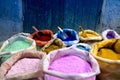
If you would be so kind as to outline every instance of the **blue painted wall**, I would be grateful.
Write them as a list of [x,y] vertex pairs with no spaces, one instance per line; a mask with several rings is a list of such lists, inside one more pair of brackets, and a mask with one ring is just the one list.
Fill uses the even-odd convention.
[[22,1],[20,0],[0,0],[0,41],[3,40],[5,40],[14,34],[15,34],[22,31],[22,22],[23,24],[22,17],[23,17],[22,12]]
[[97,25],[99,22],[100,14],[103,1],[104,0],[4,0],[0,0],[0,40],[4,40],[7,39],[14,34],[15,34],[22,31],[31,33],[35,30],[32,29],[32,25],[38,26],[36,27],[39,29],[52,29],[55,33],[58,29],[57,28],[57,26],[62,26],[62,28],[71,28],[77,30],[75,31],[80,31],[78,27],[78,26],[82,25],[85,29],[89,29],[96,30]]
[[57,28],[57,26],[62,26],[62,28],[71,28],[77,30],[75,31],[80,31],[78,27],[81,25],[86,29],[90,29],[95,30],[97,25],[99,22],[100,14],[103,1],[104,0],[23,0],[23,11],[24,19],[23,24],[25,33],[26,32],[30,32],[31,34],[34,30],[32,29],[32,25],[38,26],[36,27],[39,29],[52,29],[55,33],[58,29]]
[[99,28],[99,30],[100,32],[104,30],[109,28],[112,29],[116,30],[120,35],[120,0],[104,0],[103,8],[102,9],[101,22]]

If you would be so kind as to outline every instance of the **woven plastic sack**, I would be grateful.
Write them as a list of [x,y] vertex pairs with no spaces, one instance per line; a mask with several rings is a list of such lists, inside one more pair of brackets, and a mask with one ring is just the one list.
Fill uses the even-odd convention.
[[102,39],[101,35],[96,32],[92,30],[84,30],[84,32],[82,32],[82,31],[78,33],[79,36],[81,41],[92,41],[90,40],[95,41],[99,40],[97,41],[101,40],[102,40]]
[[[10,38],[4,42],[0,49],[0,55],[4,54],[9,53],[13,54],[19,51],[26,50],[36,50],[36,44],[34,40],[28,37],[30,35],[27,33],[28,34],[24,33],[19,33],[15,35],[14,35]],[[3,51],[6,47],[13,43],[13,42],[18,41],[18,40],[28,42],[31,44],[28,48],[24,49],[17,50],[11,51]],[[19,45],[15,45],[18,46],[19,48]]]
[[73,47],[75,47],[84,51],[90,52],[91,48],[92,47],[88,44],[84,43],[77,43],[79,44],[74,44]]
[[67,46],[62,42],[62,40],[57,38],[55,39],[53,39],[48,42],[42,49],[41,47],[41,51],[48,53],[47,54],[51,51],[65,47]]
[[[79,42],[79,38],[77,32],[75,30],[71,29],[63,29],[63,32],[59,31],[56,33],[55,32],[54,38],[59,38],[67,45],[65,46],[70,46]],[[67,36],[65,36],[66,33]],[[64,35],[63,33],[64,31]],[[64,39],[64,37],[65,37],[65,38]]]
[[[42,66],[43,62],[44,58],[45,58],[46,54],[42,52],[32,51],[22,51],[20,52],[19,52],[15,54],[13,55],[15,56],[13,56],[7,60],[3,63],[2,64],[0,68],[0,80],[27,80],[33,78],[38,78],[39,76],[39,80],[43,80],[43,64]],[[31,58],[35,59],[33,58],[40,59],[40,63],[37,65],[39,66],[38,69],[37,69],[33,71],[32,70],[21,74],[18,73],[14,75],[9,76],[11,75],[7,76],[6,75],[7,73],[14,64],[21,59],[23,58]],[[30,64],[29,66],[31,66]]]
[[107,39],[116,38],[120,38],[119,34],[115,31],[111,29],[108,29],[104,31],[103,30],[102,35],[103,39]]
[[[104,58],[97,56],[97,54],[99,50],[99,49],[104,48],[108,48],[115,47],[113,48],[117,47],[116,51],[119,47],[119,51],[120,50],[120,46],[116,46],[119,45],[120,45],[120,41],[119,43],[120,39],[108,39],[106,40],[105,40],[101,42],[97,43],[93,46],[91,50],[91,54],[96,58],[99,64],[101,72],[98,76],[98,80],[120,80],[120,60],[113,60],[105,58]],[[112,58],[112,55],[111,56]]]
[[40,30],[35,32],[29,36],[31,38],[35,40],[36,44],[36,45],[41,46],[43,46],[49,42],[47,41],[51,41],[49,40],[53,39],[53,32],[50,30],[46,30],[48,29],[44,30]]
[[[59,78],[59,80],[95,80],[96,75],[100,73],[98,64],[96,60],[89,54],[88,53],[74,47],[67,47],[69,48],[64,48],[52,51],[47,55],[43,63],[43,70],[45,74],[44,79],[47,80],[51,80],[51,76],[53,76]],[[87,61],[91,64],[92,70],[92,72],[84,73],[70,74],[65,73],[51,70],[48,69],[51,63],[55,60],[62,56],[67,55],[67,54],[79,56],[80,57],[86,61]]]

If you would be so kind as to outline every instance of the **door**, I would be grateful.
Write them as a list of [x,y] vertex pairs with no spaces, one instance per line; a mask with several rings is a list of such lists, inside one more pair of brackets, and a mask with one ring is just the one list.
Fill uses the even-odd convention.
[[39,29],[50,29],[54,32],[58,31],[57,26],[61,26],[63,28],[71,28],[76,30],[77,32],[80,31],[79,28],[80,25],[83,26],[84,29],[90,29],[95,30],[97,25],[99,22],[100,16],[103,0],[23,0],[23,16],[24,14],[23,28],[24,32],[27,32],[32,33],[34,30],[32,28],[33,25],[37,27]]

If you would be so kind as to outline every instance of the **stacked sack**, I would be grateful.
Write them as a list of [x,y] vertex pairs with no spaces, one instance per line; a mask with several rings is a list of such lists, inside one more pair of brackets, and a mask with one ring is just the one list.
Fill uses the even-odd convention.
[[45,80],[96,80],[96,75],[100,73],[98,64],[96,60],[86,51],[86,52],[82,50],[72,46],[71,47],[65,48],[60,49],[52,51],[47,55],[43,63],[43,70],[45,74],[44,79]]
[[95,44],[92,48],[91,53],[97,60],[99,64],[101,72],[98,76],[98,80],[120,80],[120,75],[119,77],[120,69],[120,39],[108,39],[103,41],[102,41]]
[[41,30],[37,30],[37,29],[34,25],[33,27],[35,30],[36,31],[29,36],[29,37],[35,40],[37,46],[42,47],[48,43],[48,40],[49,42],[52,38],[53,40],[53,34],[52,30],[47,29]]
[[79,27],[81,31],[78,33],[79,37],[81,41],[82,42],[90,44],[91,46],[95,43],[102,40],[102,36],[96,32],[92,30],[88,29],[89,30],[83,30],[83,28],[81,26]]
[[20,51],[22,52],[18,52],[12,56],[12,57],[8,59],[3,63],[2,64],[0,68],[0,80],[5,80],[3,79],[8,80],[23,80],[25,79],[30,80],[28,79],[35,80],[33,79],[38,80],[43,80],[43,71],[42,73],[43,69],[43,64],[42,64],[45,57],[45,53],[41,52],[33,51]]
[[102,35],[103,39],[107,39],[116,38],[120,38],[120,35],[114,30],[110,29],[106,29],[106,30],[102,32]]
[[79,38],[77,32],[75,30],[71,29],[62,29],[64,30],[59,30],[58,32],[54,34],[54,38],[58,38],[62,40],[66,45],[67,46],[72,46],[73,44],[77,44],[79,42]]
[[41,51],[48,53],[47,54],[51,51],[55,50],[66,47],[66,46],[62,41],[61,39],[57,38],[55,39],[53,39],[48,42],[42,49],[41,47]]
[[19,34],[14,35],[4,42],[0,49],[0,64],[6,60],[14,54],[14,53],[25,50],[34,50],[35,52],[36,48],[36,44],[34,40],[28,37],[30,34],[26,33],[17,33]]

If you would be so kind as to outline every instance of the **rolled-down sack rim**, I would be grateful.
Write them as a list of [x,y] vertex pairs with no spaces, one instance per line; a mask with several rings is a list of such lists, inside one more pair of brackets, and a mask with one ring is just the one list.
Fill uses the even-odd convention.
[[[88,52],[84,52],[83,50],[78,49],[74,47],[67,47],[69,48],[64,48],[57,50],[51,51],[46,57],[43,63],[43,69],[44,73],[49,75],[54,76],[65,79],[69,79],[67,78],[71,79],[76,80],[78,79],[89,78],[89,77],[98,75],[100,73],[99,66],[97,62],[92,56],[92,54],[91,56]],[[83,58],[85,60],[90,62],[92,67],[93,72],[86,73],[74,74],[68,74],[60,72],[49,70],[48,71],[49,64],[49,60],[53,61],[50,59],[56,58],[57,53],[62,51],[69,51],[64,54],[60,53],[62,54],[57,54],[60,56],[67,55],[65,54],[70,54],[75,55],[80,57],[80,55],[82,59]],[[76,54],[68,53],[72,51],[71,50],[75,50],[74,51],[78,53]],[[84,54],[79,54],[82,53]]]
[[[43,60],[45,59],[46,55],[46,53],[37,51],[21,51],[15,54],[10,58],[8,59],[3,63],[2,64],[0,68],[1,73],[0,74],[0,80],[4,79],[2,80],[6,79],[4,80],[14,80],[12,79],[17,80],[28,79],[32,78],[36,78],[42,76],[43,76],[43,72],[42,74],[43,70],[42,67],[43,69],[42,63],[43,65]],[[36,71],[30,71],[22,74],[18,74],[9,76],[5,76],[7,72],[12,66],[13,64],[14,66],[14,63],[23,58],[36,58],[40,59],[40,62],[38,70],[37,68]],[[5,67],[6,65],[6,69]]]

